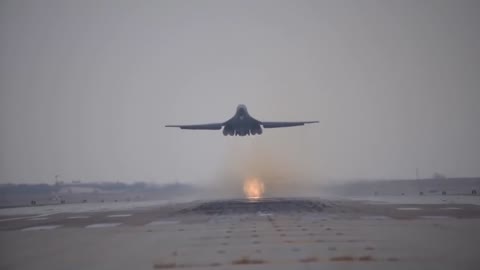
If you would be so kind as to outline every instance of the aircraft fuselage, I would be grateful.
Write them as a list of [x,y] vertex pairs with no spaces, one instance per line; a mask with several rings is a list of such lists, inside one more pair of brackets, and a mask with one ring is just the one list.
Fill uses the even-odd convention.
[[237,106],[236,112],[234,116],[230,119],[224,123],[223,132],[224,136],[234,136],[259,135],[263,133],[263,131],[261,126],[261,122],[257,120],[250,116],[246,107],[246,106],[241,104]]

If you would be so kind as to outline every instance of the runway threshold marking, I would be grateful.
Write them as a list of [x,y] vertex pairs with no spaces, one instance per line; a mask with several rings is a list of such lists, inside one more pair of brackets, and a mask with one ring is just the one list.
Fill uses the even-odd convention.
[[86,226],[85,228],[89,229],[94,228],[106,228],[115,227],[120,225],[123,223],[99,223],[95,224],[91,224]]
[[25,228],[20,231],[29,231],[46,230],[50,230],[58,228],[62,226],[63,225],[45,225],[41,226],[37,226]]

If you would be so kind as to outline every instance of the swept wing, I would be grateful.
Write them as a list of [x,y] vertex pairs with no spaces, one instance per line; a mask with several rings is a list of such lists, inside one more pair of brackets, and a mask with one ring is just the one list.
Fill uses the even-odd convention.
[[261,124],[263,127],[264,128],[279,128],[286,127],[301,126],[307,124],[318,123],[318,121],[313,121],[295,122],[268,122],[262,121]]
[[164,127],[176,127],[181,129],[200,130],[218,130],[222,128],[224,124],[225,123],[210,123],[208,124],[187,125],[167,125]]

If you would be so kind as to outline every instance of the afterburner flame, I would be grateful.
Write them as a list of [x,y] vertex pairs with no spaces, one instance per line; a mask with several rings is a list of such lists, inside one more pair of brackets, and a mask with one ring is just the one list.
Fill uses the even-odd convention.
[[256,178],[246,178],[244,182],[243,188],[245,196],[249,199],[254,199],[254,200],[262,198],[265,190],[265,186],[264,184],[260,179]]

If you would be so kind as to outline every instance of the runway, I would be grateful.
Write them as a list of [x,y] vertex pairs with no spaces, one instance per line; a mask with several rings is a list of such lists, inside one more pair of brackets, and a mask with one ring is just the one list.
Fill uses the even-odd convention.
[[432,269],[477,269],[480,262],[480,206],[458,200],[454,203],[442,201],[435,203],[392,203],[368,200],[285,199],[281,199],[197,201],[176,203],[161,202],[135,207],[120,207],[101,210],[91,207],[82,212],[66,212],[58,210],[46,215],[44,209],[37,214],[0,216],[0,269],[219,269]]

